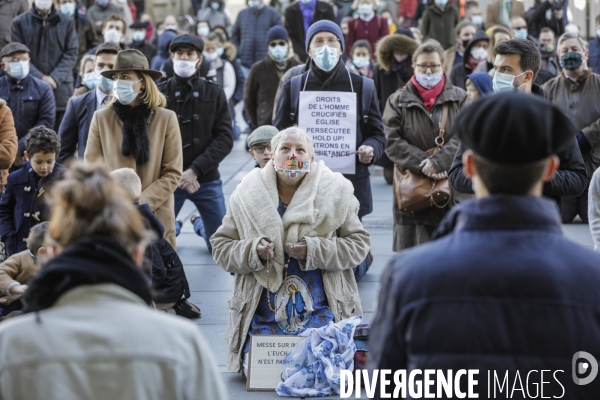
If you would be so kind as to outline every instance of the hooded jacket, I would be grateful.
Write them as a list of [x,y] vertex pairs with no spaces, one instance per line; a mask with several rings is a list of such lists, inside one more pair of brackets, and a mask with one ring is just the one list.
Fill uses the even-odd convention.
[[465,86],[467,79],[471,80],[477,89],[481,96],[490,95],[488,94],[493,94],[493,79],[488,73],[473,73],[466,76],[465,81]]
[[[474,71],[467,66],[467,63],[471,55],[471,51],[475,43],[481,41],[486,41],[489,45],[489,37],[483,30],[479,30],[472,38],[466,46],[463,58],[462,63],[458,64],[453,67],[451,72],[450,79],[453,85],[459,87],[464,90],[465,89],[465,82],[466,76]],[[485,64],[486,58],[480,61]]]
[[45,18],[38,14],[34,4],[28,12],[20,15],[13,20],[11,31],[11,41],[25,44],[30,50],[30,75],[40,79],[44,76],[51,76],[58,85],[54,92],[57,111],[61,112],[66,110],[67,103],[73,92],[73,71],[78,55],[78,36],[73,19],[59,12],[52,6],[50,11]]

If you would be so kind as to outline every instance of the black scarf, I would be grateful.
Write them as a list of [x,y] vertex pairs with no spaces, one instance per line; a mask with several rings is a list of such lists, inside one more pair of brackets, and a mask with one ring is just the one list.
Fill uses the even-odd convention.
[[150,157],[150,143],[148,135],[148,119],[152,112],[145,104],[134,107],[122,104],[117,101],[112,104],[113,109],[118,117],[123,123],[123,128],[122,155],[126,157],[133,155],[137,164],[142,165],[148,162]]
[[135,294],[150,306],[152,299],[149,281],[143,274],[140,268],[136,266],[131,257],[116,240],[105,235],[93,235],[84,238],[72,244],[42,267],[39,273],[31,282],[25,294],[23,299],[27,305],[26,312],[34,312],[49,308],[66,292],[79,286],[107,283],[114,283]]

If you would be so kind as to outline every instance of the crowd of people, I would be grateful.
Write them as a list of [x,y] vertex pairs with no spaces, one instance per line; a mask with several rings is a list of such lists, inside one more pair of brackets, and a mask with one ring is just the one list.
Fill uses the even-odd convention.
[[[567,18],[568,1],[537,1],[529,11],[517,0],[494,0],[484,11],[475,0],[405,0],[383,3],[372,0],[249,1],[235,17],[224,0],[191,1],[193,20],[170,15],[158,22],[126,1],[34,0],[31,5],[18,0],[0,3],[0,103],[0,237],[4,250],[0,273],[0,334],[0,398],[25,398],[27,366],[41,356],[55,378],[57,393],[83,393],[117,377],[163,385],[152,397],[141,395],[150,389],[135,384],[118,396],[130,398],[226,398],[211,356],[198,329],[191,322],[149,311],[153,308],[190,319],[201,318],[200,309],[188,301],[191,293],[175,241],[186,221],[177,218],[187,199],[197,208],[189,220],[217,264],[234,277],[226,341],[228,369],[246,374],[251,335],[294,335],[363,314],[357,283],[373,264],[369,235],[361,221],[374,210],[370,173],[377,164],[393,193],[393,251],[401,253],[388,268],[373,330],[372,365],[378,368],[449,368],[480,353],[531,356],[537,339],[533,327],[518,346],[490,344],[458,352],[463,339],[453,336],[424,361],[415,353],[457,325],[470,326],[474,312],[506,316],[494,329],[511,330],[508,314],[524,326],[565,322],[569,316],[521,308],[523,298],[565,306],[578,287],[585,287],[578,300],[592,319],[599,317],[586,308],[598,300],[587,288],[600,280],[596,258],[553,236],[561,223],[589,222],[595,243],[600,248],[600,58],[600,16],[596,19],[597,37],[586,40]],[[352,158],[352,172],[337,173],[302,124],[306,92],[353,96],[355,146],[339,157]],[[242,133],[247,133],[246,147],[257,165],[239,184],[226,206],[219,167]],[[562,293],[550,283],[566,277],[556,270],[538,287],[534,279],[571,253],[577,253],[579,274]],[[479,302],[457,308],[456,298],[484,296],[496,299],[509,295],[515,307],[499,300],[476,312]],[[516,252],[499,258],[487,274],[473,272],[478,263],[509,250]],[[535,261],[535,271],[528,275],[513,267],[525,258]],[[73,364],[87,377],[71,390]],[[96,369],[97,360],[115,360],[117,353],[124,362]],[[414,303],[427,304],[439,295],[448,303],[413,309]],[[541,351],[575,340],[566,334]],[[541,255],[545,235],[555,256]],[[531,225],[542,231],[533,238],[521,232]],[[454,352],[456,358],[435,358],[444,351]],[[493,341],[495,331],[476,330]],[[522,287],[539,288],[521,297]],[[143,358],[153,360],[143,368],[136,368]],[[487,363],[486,367],[504,365],[496,359]],[[558,369],[563,359],[549,363]]]

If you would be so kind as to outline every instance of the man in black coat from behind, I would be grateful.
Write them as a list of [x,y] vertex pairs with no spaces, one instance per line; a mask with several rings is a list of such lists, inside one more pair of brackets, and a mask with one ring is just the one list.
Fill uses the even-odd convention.
[[[221,224],[226,211],[220,176],[218,169],[220,163],[230,152],[233,146],[232,120],[225,94],[221,86],[204,80],[199,75],[198,70],[203,60],[202,53],[205,46],[201,38],[188,34],[176,36],[170,43],[171,58],[173,62],[174,76],[158,85],[159,90],[167,96],[167,108],[177,113],[182,140],[183,164],[184,171],[181,182],[175,193],[175,216],[179,212],[187,198],[194,203],[200,214],[199,218],[193,217],[194,230],[199,236],[203,236],[209,251],[213,251],[209,239]],[[177,221],[176,232],[180,232],[182,222]]]
[[[523,398],[525,392],[533,396],[543,388],[543,398],[594,399],[600,398],[600,378],[586,385],[574,384],[572,369],[578,378],[590,378],[600,357],[600,255],[578,245],[562,236],[558,208],[554,202],[542,197],[543,185],[555,175],[559,162],[558,154],[570,145],[575,129],[567,117],[556,107],[537,98],[518,93],[505,93],[479,100],[462,111],[457,118],[457,131],[466,149],[463,157],[464,171],[473,182],[476,199],[459,205],[447,214],[430,243],[402,252],[394,258],[383,275],[378,308],[370,333],[369,372],[376,369],[407,370],[407,376],[416,369],[444,371],[477,370],[475,392],[482,398]],[[460,380],[461,391],[466,391],[467,376]],[[496,375],[500,385],[507,376],[503,390],[493,383]],[[524,124],[533,115],[537,116],[535,123]],[[590,353],[584,363],[579,352]]]

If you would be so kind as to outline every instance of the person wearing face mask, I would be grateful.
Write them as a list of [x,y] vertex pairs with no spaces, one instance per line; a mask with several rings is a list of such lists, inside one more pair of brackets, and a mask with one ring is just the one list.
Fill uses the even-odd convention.
[[111,101],[114,81],[101,75],[101,72],[113,70],[116,61],[117,55],[121,48],[111,43],[102,43],[96,50],[91,76],[90,90],[80,96],[71,98],[58,132],[61,139],[61,148],[58,157],[60,163],[66,164],[68,160],[74,157],[83,159],[92,119],[95,111],[103,108]]
[[147,58],[138,49],[121,50],[117,55],[114,68],[100,73],[103,77],[114,80],[113,98],[107,106],[94,112],[83,159],[86,164],[102,161],[110,171],[126,167],[135,169],[142,182],[142,193],[139,202],[148,204],[165,229],[164,238],[176,249],[175,228],[174,199],[173,194],[181,181],[183,160],[180,130],[177,115],[172,111],[164,108],[167,103],[165,97],[156,86],[155,81],[163,76],[161,72],[149,69]]
[[215,33],[209,33],[204,40],[204,44],[203,59],[210,63],[210,70],[208,74],[215,76],[214,81],[223,87],[228,103],[230,101],[235,91],[236,85],[236,76],[232,64],[221,58],[218,50],[221,45],[221,39],[219,35]]
[[483,31],[479,30],[471,39],[466,46],[462,63],[454,66],[450,75],[450,80],[453,85],[465,90],[465,80],[466,76],[476,71],[479,64],[481,63],[485,63],[488,55],[489,39],[488,35]]
[[11,41],[21,43],[30,49],[29,71],[31,75],[49,84],[54,92],[56,108],[56,114],[53,126],[47,126],[57,131],[64,114],[68,100],[73,93],[74,77],[73,73],[78,55],[78,41],[74,20],[55,9],[51,0],[36,0],[28,12],[20,15],[13,20],[11,30]]
[[482,11],[478,1],[473,0],[469,0],[466,4],[465,9],[465,16],[463,21],[468,21],[474,24],[477,29],[484,29],[483,19],[482,15]]
[[[315,328],[362,314],[361,302],[352,268],[365,258],[370,248],[370,235],[363,227],[357,215],[359,204],[353,193],[353,186],[339,174],[333,172],[322,162],[315,162],[315,147],[305,131],[296,126],[279,132],[271,141],[272,159],[262,168],[253,168],[232,194],[227,212],[220,227],[211,239],[215,261],[225,271],[235,274],[227,338],[228,356],[227,367],[229,371],[247,375],[250,337],[254,335],[297,335],[309,328]],[[313,210],[318,210],[319,218],[312,218]],[[239,313],[241,303],[246,311]],[[284,172],[291,169],[298,172]]]
[[110,15],[115,14],[120,15],[121,11],[119,7],[115,5],[111,4],[111,0],[96,0],[96,3],[87,10],[87,16],[89,20],[94,26],[96,34],[101,41],[103,41],[102,35],[103,25],[104,22]]
[[515,39],[527,39],[533,42],[538,45],[537,39],[529,34],[527,27],[527,23],[524,17],[516,16],[511,18],[510,23],[511,21],[511,28],[513,35]]
[[0,51],[1,66],[5,74],[0,80],[0,98],[6,101],[6,105],[11,109],[17,136],[19,140],[19,150],[15,163],[16,167],[21,165],[23,152],[25,148],[25,139],[30,129],[36,126],[54,126],[55,114],[55,101],[51,86],[30,74],[30,51],[28,47],[19,43],[10,43]]
[[155,70],[161,70],[163,65],[170,57],[169,51],[169,47],[171,42],[178,34],[178,30],[177,19],[172,15],[168,15],[165,19],[163,24],[164,30],[158,37],[157,44],[157,50],[158,52],[156,56],[154,56],[150,63],[151,68]]
[[487,5],[485,26],[489,28],[498,25],[506,27],[510,27],[510,19],[515,16],[522,16],[525,14],[524,3],[516,0],[495,0]]
[[370,78],[373,78],[373,68],[375,64],[372,61],[372,51],[369,42],[365,40],[358,40],[353,45],[353,49],[351,53],[352,57],[345,63],[349,71],[358,75]]
[[477,31],[477,29],[475,25],[469,21],[464,21],[464,20],[458,24],[455,30],[456,36],[456,45],[447,49],[445,52],[445,57],[444,70],[447,76],[451,76],[450,75],[454,66],[462,64],[463,59],[466,47]]
[[266,45],[267,43],[268,53],[266,57],[252,66],[244,87],[244,108],[250,120],[250,125],[253,130],[264,125],[272,125],[273,121],[273,112],[278,86],[281,78],[289,69],[301,64],[292,57],[293,53],[290,43],[290,38],[286,29],[281,26],[275,26],[268,31]]
[[[353,7],[359,15],[348,23],[348,33],[346,37],[345,45],[348,56],[352,58],[351,50],[354,43],[359,40],[364,40],[368,41],[372,49],[376,48],[376,45],[379,40],[389,34],[389,27],[387,21],[383,18],[375,13],[376,3],[372,0],[355,0]],[[372,54],[373,61],[376,61],[376,55]]]
[[[444,51],[436,41],[430,40],[422,44],[413,54],[413,66],[416,72],[403,90],[395,92],[388,100],[383,115],[387,140],[386,153],[392,162],[400,168],[405,168],[436,180],[446,179],[451,162],[459,143],[453,125],[458,113],[468,101],[465,91],[452,85],[443,70]],[[394,221],[393,250],[397,252],[429,241],[433,233],[449,209],[448,204],[430,207],[419,211],[411,212],[401,211],[394,197]],[[436,147],[441,127],[445,118],[445,130],[443,146],[431,154],[425,152]]]
[[[412,58],[412,55],[418,47],[417,42],[409,36],[402,34],[395,34],[387,36],[377,43],[377,52],[378,64],[374,66],[373,78],[377,92],[378,100],[380,111],[383,114],[388,98],[397,90],[405,86],[410,80],[414,74]],[[385,153],[375,163],[384,168],[384,178],[388,184],[392,184],[393,180],[393,170],[394,164]]]
[[[598,102],[598,93],[600,93],[600,75],[593,73],[588,67],[587,62],[589,57],[588,44],[584,39],[573,33],[565,33],[558,40],[558,55],[560,59],[561,71],[560,75],[547,82],[543,87],[545,99],[555,105],[570,118],[576,129],[576,139],[588,172],[588,179],[592,178],[594,171],[600,167],[600,102]],[[571,222],[578,214],[583,222],[588,223],[588,187],[579,197],[562,197],[562,219],[564,223]]]
[[539,48],[541,56],[541,65],[537,80],[541,85],[558,75],[560,71],[559,60],[556,53],[556,41],[554,33],[550,28],[544,27],[541,31],[539,37]]
[[267,38],[267,32],[273,27],[277,25],[282,25],[281,16],[277,10],[270,6],[264,4],[264,0],[247,0],[248,7],[239,12],[232,32],[231,42],[237,47],[242,68],[247,78],[247,76],[252,65],[266,56],[268,51],[264,44]]
[[[127,32],[126,27],[126,22],[124,18],[120,15],[116,14],[112,14],[103,22],[102,37],[103,43],[111,43],[120,46],[121,48],[125,48],[124,40]],[[90,49],[86,54],[96,54],[97,46]]]
[[126,48],[132,49],[136,49],[140,51],[145,55],[149,62],[157,55],[157,48],[151,44],[146,41],[146,34],[149,23],[147,22],[136,22],[128,27],[132,30],[131,38],[132,36],[132,43]]
[[78,79],[80,86],[75,89],[72,97],[77,97],[82,95],[95,88],[96,86],[96,79],[94,71],[94,63],[95,55],[86,55],[82,56],[80,67],[78,73]]
[[78,57],[76,65],[80,65],[81,60],[84,54],[90,49],[98,45],[98,39],[93,25],[86,14],[84,5],[74,0],[58,0],[58,8],[59,12],[74,19],[75,23],[75,28],[77,32],[79,45]]
[[203,0],[204,7],[197,11],[197,21],[206,21],[210,27],[219,26],[224,26],[229,33],[232,27],[230,16],[228,11],[225,7],[224,0]]
[[[200,77],[198,71],[203,60],[204,42],[194,35],[184,34],[177,37],[171,42],[170,49],[175,76],[160,83],[159,90],[168,97],[166,108],[175,112],[178,117],[180,136],[180,145],[179,152],[183,157],[183,176],[174,193],[175,203],[171,206],[175,216],[179,213],[186,199],[193,202],[200,216],[194,215],[194,230],[198,236],[203,237],[209,251],[213,251],[209,239],[219,226],[226,211],[221,179],[218,168],[220,163],[230,152],[233,146],[232,120],[224,90],[221,86],[207,81]],[[182,225],[182,221],[173,221],[172,225],[178,235]]]
[[[539,97],[545,96],[541,87],[534,82],[540,67],[541,59],[539,51],[534,43],[528,40],[520,39],[512,39],[498,44],[495,49],[494,73],[492,88],[495,93],[516,91]],[[543,190],[543,195],[554,200],[561,207],[563,197],[575,197],[580,195],[585,189],[588,183],[588,176],[585,163],[578,145],[578,142],[574,136],[571,143],[562,151],[557,154],[560,161],[557,173],[554,178],[545,184]],[[462,143],[454,157],[449,173],[450,183],[454,191],[464,194],[474,194],[471,180],[464,175],[462,159],[465,149]]]
[[529,36],[538,37],[543,28],[548,28],[552,30],[557,37],[563,34],[565,25],[564,19],[565,11],[563,8],[557,8],[558,4],[559,3],[568,5],[568,1],[546,0],[535,0],[534,6],[527,11],[524,16],[527,22]]
[[459,24],[460,20],[458,9],[452,3],[448,3],[448,0],[435,0],[426,6],[421,22],[421,31],[423,34],[424,40],[433,39],[439,42],[444,49],[452,48],[456,43],[455,27]]
[[325,1],[317,0],[300,0],[291,4],[285,11],[285,27],[288,32],[293,45],[293,51],[299,58],[302,63],[306,62],[308,58],[305,48],[304,41],[306,33],[311,24],[318,21],[325,20],[335,21],[335,16],[333,6]]

